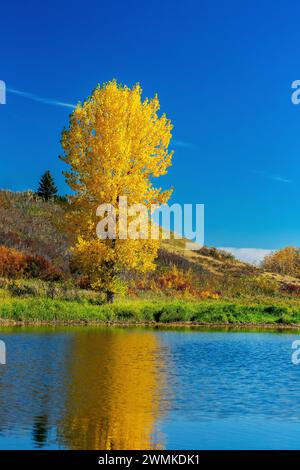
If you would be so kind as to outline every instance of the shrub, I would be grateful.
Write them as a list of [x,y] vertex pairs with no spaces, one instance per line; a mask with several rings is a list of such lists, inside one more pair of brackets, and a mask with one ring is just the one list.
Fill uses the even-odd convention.
[[12,248],[8,248],[4,246],[0,246],[0,277],[14,279],[26,277],[27,278],[39,278],[45,280],[58,280],[62,278],[62,273],[47,260],[41,256],[31,255],[22,252]]
[[290,283],[286,283],[288,284],[282,284],[281,289],[284,292],[290,295],[293,295],[300,296],[300,285],[298,284]]
[[26,260],[25,277],[39,278],[44,280],[51,281],[57,281],[62,279],[62,273],[56,268],[47,260],[41,256],[31,255],[26,255]]
[[263,269],[268,271],[277,273],[285,275],[289,275],[297,277],[300,277],[300,249],[295,247],[290,246],[277,251],[265,257],[262,264]]
[[14,249],[10,249],[0,245],[0,276],[10,278],[22,277],[24,273],[26,266],[26,256],[22,253]]
[[165,272],[160,275],[157,279],[157,283],[160,289],[160,290],[164,290],[189,291],[193,290],[192,279],[192,274],[190,270],[186,272],[179,270],[174,264],[170,270]]
[[249,286],[253,288],[253,292],[265,294],[263,295],[273,295],[279,292],[279,287],[278,282],[277,282],[273,279],[268,278],[264,275],[260,275],[262,276],[257,276],[248,279]]
[[219,299],[221,296],[221,292],[217,291],[213,291],[209,289],[207,289],[200,292],[199,297],[205,299]]
[[45,296],[46,292],[45,287],[42,282],[35,281],[34,283],[21,279],[19,280],[15,280],[10,282],[8,286],[8,290],[13,297],[41,297]]
[[177,266],[173,265],[171,268],[163,271],[157,271],[147,276],[141,277],[132,281],[130,288],[130,292],[139,291],[150,291],[158,293],[161,292],[165,293],[167,292],[188,294],[196,297],[199,293],[197,287],[197,280],[194,274],[190,269],[186,271],[180,270]]
[[197,250],[195,251],[200,255],[212,257],[218,260],[223,261],[228,260],[232,261],[236,259],[235,258],[231,253],[224,250],[215,248],[216,247],[210,247],[204,246]]
[[76,288],[71,280],[60,282],[51,282],[38,279],[13,279],[9,280],[4,278],[0,278],[0,291],[6,292],[13,297],[40,297],[63,300],[66,301],[75,301],[79,303],[97,305],[102,305],[104,302],[105,296],[91,290],[84,290]]

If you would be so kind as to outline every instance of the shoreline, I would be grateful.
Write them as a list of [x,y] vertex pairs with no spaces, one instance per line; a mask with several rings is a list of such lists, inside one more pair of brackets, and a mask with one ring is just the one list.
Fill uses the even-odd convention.
[[173,322],[134,321],[125,321],[117,320],[113,321],[95,320],[65,320],[61,319],[51,320],[18,320],[6,318],[0,318],[0,327],[10,327],[14,326],[25,327],[40,327],[38,326],[60,327],[126,327],[130,328],[135,327],[148,327],[153,329],[166,328],[170,329],[181,328],[202,329],[200,328],[211,329],[215,329],[219,328],[237,330],[257,329],[270,330],[300,330],[300,323],[296,324],[258,323],[232,323],[198,322],[183,321]]

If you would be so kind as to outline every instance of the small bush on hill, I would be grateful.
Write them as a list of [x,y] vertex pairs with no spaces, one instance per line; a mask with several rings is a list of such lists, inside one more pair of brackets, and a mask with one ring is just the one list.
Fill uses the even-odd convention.
[[231,261],[235,260],[235,257],[230,253],[224,250],[215,248],[216,247],[210,247],[204,246],[197,250],[196,249],[196,253],[203,256],[213,257],[215,259],[222,261],[230,260]]

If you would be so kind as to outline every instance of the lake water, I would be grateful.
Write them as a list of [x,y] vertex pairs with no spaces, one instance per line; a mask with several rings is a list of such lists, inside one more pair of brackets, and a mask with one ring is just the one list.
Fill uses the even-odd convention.
[[300,338],[296,333],[210,331],[181,329],[160,330],[156,329],[107,327],[92,329],[86,328],[1,328],[0,339],[5,341],[7,349],[7,365],[0,365],[0,449],[244,449],[300,449],[300,367],[291,363],[292,341]]

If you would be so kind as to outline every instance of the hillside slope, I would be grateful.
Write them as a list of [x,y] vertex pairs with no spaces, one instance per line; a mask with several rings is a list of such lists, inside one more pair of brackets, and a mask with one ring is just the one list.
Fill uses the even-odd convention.
[[[23,192],[13,192],[5,190],[0,190],[0,244],[32,254],[36,254],[44,257],[61,269],[68,272],[68,246],[66,238],[59,227],[65,211],[64,204],[52,201],[45,202],[37,198],[31,191]],[[185,249],[185,240],[162,240],[157,262],[158,266],[163,269],[174,265],[184,271],[191,270],[203,286],[209,286],[214,289],[238,292],[246,290],[253,280],[258,278],[266,280],[268,289],[272,283],[280,287],[293,286],[300,289],[300,280],[291,277],[265,272],[259,268],[237,260],[231,255],[218,249],[205,247],[194,251]]]
[[32,254],[36,254],[44,257],[61,269],[66,270],[68,265],[67,250],[68,247],[65,235],[58,229],[59,223],[63,219],[64,209],[62,205],[52,201],[46,202],[35,197],[34,193],[30,191],[24,192],[13,192],[5,190],[0,190],[0,245],[2,245]]
[[300,292],[300,279],[291,276],[268,272],[258,267],[238,260],[232,255],[224,251],[213,248],[204,247],[199,250],[185,250],[185,240],[163,240],[159,256],[160,263],[164,265],[169,265],[173,263],[184,269],[191,269],[196,272],[202,280],[203,284],[213,285],[217,288],[225,287],[235,291],[241,290],[243,291],[247,290],[247,284],[251,291],[260,289],[268,291],[279,289],[286,293],[293,291]]

